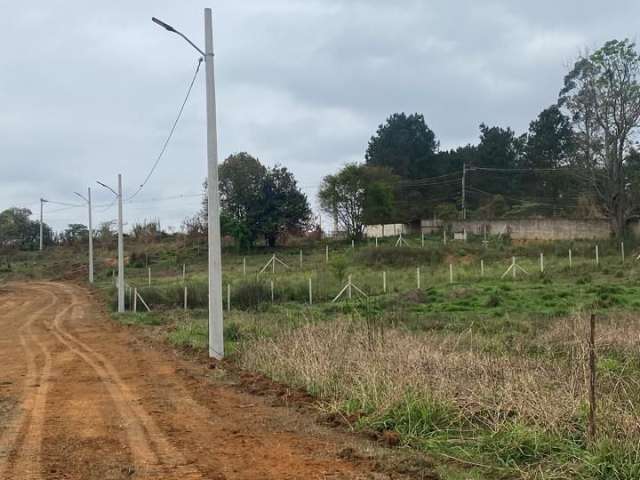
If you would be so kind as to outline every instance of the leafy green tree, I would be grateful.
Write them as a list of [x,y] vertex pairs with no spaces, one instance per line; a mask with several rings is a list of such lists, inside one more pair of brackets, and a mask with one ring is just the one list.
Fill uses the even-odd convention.
[[89,233],[88,229],[85,225],[79,224],[69,224],[67,229],[62,233],[61,240],[65,243],[70,244],[74,244],[82,242],[88,240]]
[[560,109],[557,105],[552,105],[541,112],[536,119],[530,123],[523,161],[523,168],[557,168],[568,166],[574,154],[575,146],[575,139],[570,120]]
[[379,126],[376,133],[369,141],[365,157],[366,164],[370,166],[387,167],[394,173],[405,178],[418,178],[438,175],[439,171],[436,161],[436,152],[439,146],[434,133],[426,124],[422,114],[407,115],[403,113],[395,113],[388,118],[385,124]]
[[[306,196],[299,190],[294,175],[284,167],[276,166],[269,169],[262,165],[258,160],[247,153],[242,152],[228,157],[219,168],[219,184],[221,207],[221,227],[223,234],[234,236],[239,248],[248,248],[260,237],[264,238],[267,244],[273,248],[280,236],[286,232],[303,230],[310,220],[311,212]],[[205,194],[200,215],[206,225],[207,211],[206,181],[204,185]]]
[[[40,222],[29,219],[32,213],[29,209],[13,207],[0,212],[0,246],[5,247],[15,247],[23,249],[35,250],[39,245],[39,238]],[[43,224],[43,243],[50,246],[54,241],[52,230],[48,225]]]
[[337,220],[338,225],[353,239],[361,239],[364,234],[364,225],[369,224],[377,224],[392,221],[394,212],[394,196],[395,184],[399,179],[386,168],[372,167],[365,165],[349,164],[336,174],[324,177],[319,192],[319,198],[322,209]]
[[565,78],[564,86],[560,93],[559,104],[569,112],[578,131],[580,162],[588,171],[591,185],[603,211],[611,220],[618,236],[622,236],[628,219],[637,213],[639,205],[633,203],[633,190],[626,182],[625,159],[631,148],[633,136],[640,125],[640,57],[637,52],[635,43],[626,39],[622,41],[612,40],[590,55],[582,55]]
[[484,201],[494,195],[501,195],[507,198],[513,198],[521,195],[521,178],[508,171],[520,167],[524,150],[525,140],[524,136],[517,136],[511,128],[504,128],[496,126],[490,127],[481,123],[480,128],[480,142],[476,148],[475,155],[471,165],[467,164],[467,167],[478,167],[488,169],[496,169],[493,171],[471,170],[467,178],[468,191],[472,201],[468,202],[467,207],[477,208]]
[[263,180],[259,206],[259,218],[255,229],[263,236],[270,247],[275,246],[277,240],[280,235],[287,232],[300,232],[307,226],[311,216],[311,211],[305,194],[300,191],[293,174],[284,167],[276,166],[267,171]]

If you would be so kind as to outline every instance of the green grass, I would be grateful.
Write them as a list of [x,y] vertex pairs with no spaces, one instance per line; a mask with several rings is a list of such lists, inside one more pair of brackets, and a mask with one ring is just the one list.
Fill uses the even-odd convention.
[[[363,358],[392,335],[409,334],[412,338],[453,343],[455,352],[477,354],[500,360],[554,362],[582,361],[581,352],[563,338],[550,341],[558,327],[578,314],[598,313],[599,328],[614,331],[619,321],[622,340],[626,334],[621,319],[634,322],[640,309],[640,262],[635,262],[634,243],[626,240],[627,259],[623,266],[616,242],[599,242],[600,265],[595,265],[592,241],[516,245],[505,239],[492,238],[487,248],[477,238],[467,243],[451,242],[444,247],[438,237],[428,237],[423,248],[418,237],[408,237],[411,248],[394,248],[395,239],[381,240],[377,249],[370,240],[351,249],[350,242],[330,242],[330,260],[326,263],[324,243],[303,245],[303,262],[300,266],[299,248],[257,249],[244,255],[226,249],[223,256],[223,296],[225,304],[225,351],[240,362],[253,348],[271,348],[272,360],[292,347],[281,339],[308,326],[348,318],[358,330],[367,332],[366,340],[349,348],[361,349]],[[407,390],[390,405],[381,401],[388,383],[361,384],[359,392],[342,396],[349,365],[343,365],[325,380],[317,372],[305,370],[301,379],[271,364],[262,372],[306,390],[346,415],[356,415],[358,429],[398,432],[403,446],[422,450],[439,459],[442,479],[538,479],[627,480],[640,478],[640,449],[613,420],[619,409],[636,419],[640,412],[634,401],[640,394],[635,378],[640,378],[640,358],[635,347],[612,342],[601,346],[598,355],[598,380],[605,391],[600,417],[601,433],[596,443],[588,444],[585,437],[586,408],[564,421],[562,428],[533,423],[515,410],[498,412],[464,404],[464,399],[440,396],[437,391]],[[114,315],[122,324],[158,329],[172,346],[190,351],[205,352],[208,344],[206,251],[202,245],[179,243],[173,240],[155,244],[125,246],[131,261],[125,270],[128,284],[137,288],[154,313]],[[83,249],[53,249],[47,253],[27,252],[0,259],[0,275],[7,279],[38,278],[60,278],[67,268],[80,269],[85,262]],[[112,268],[114,250],[97,248],[96,288],[115,307]],[[370,296],[365,300],[331,302],[349,276]],[[528,273],[502,278],[513,256]],[[258,274],[274,252],[286,263]],[[182,311],[185,285],[188,289],[189,312]],[[313,283],[313,305],[308,305],[308,279]],[[545,272],[540,273],[539,254],[545,255]],[[231,311],[227,311],[227,284],[231,294]],[[187,279],[182,279],[182,263],[187,264]],[[421,269],[420,289],[416,280],[416,267]],[[387,292],[383,292],[382,274],[386,275]],[[152,271],[151,287],[147,285],[149,266]],[[408,372],[397,371],[390,378],[401,377]],[[569,267],[568,250],[573,252],[573,264]],[[453,283],[449,278],[449,265],[453,265]],[[480,259],[486,268],[480,275]]]

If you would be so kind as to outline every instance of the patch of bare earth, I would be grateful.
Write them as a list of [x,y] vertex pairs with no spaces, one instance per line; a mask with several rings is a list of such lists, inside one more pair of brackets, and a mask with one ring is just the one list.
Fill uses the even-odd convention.
[[127,329],[110,321],[84,288],[68,284],[44,282],[13,284],[8,294],[0,296],[0,329],[6,333],[0,343],[0,479],[97,479],[366,479],[405,478],[385,473],[385,460],[378,456],[377,445],[317,424],[306,409],[299,407],[306,399],[265,391],[247,392],[219,368],[214,369],[182,358],[137,337]]

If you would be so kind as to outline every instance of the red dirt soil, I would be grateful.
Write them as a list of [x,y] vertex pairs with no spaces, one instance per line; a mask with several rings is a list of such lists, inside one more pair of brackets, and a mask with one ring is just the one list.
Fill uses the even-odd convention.
[[366,448],[351,436],[318,426],[306,416],[290,408],[270,405],[268,397],[241,392],[217,371],[198,366],[138,339],[107,317],[87,289],[72,284],[41,282],[8,285],[0,294],[0,479],[32,480],[80,479],[84,480],[143,479],[381,479],[402,477],[380,473],[373,459],[343,453]]

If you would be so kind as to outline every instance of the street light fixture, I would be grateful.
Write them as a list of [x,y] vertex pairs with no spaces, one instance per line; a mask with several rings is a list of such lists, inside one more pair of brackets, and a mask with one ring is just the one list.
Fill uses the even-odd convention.
[[122,191],[122,178],[121,174],[118,174],[118,190],[117,192],[109,186],[101,182],[97,181],[99,185],[109,190],[117,197],[118,203],[118,280],[117,284],[118,302],[118,313],[124,313],[125,309],[125,299],[124,276],[123,226]]
[[94,272],[93,249],[93,240],[92,217],[91,187],[87,189],[88,194],[87,198],[78,192],[74,192],[75,194],[86,202],[88,206],[88,219],[89,241],[89,283],[92,284],[94,283]]
[[204,12],[205,34],[205,51],[201,50],[190,39],[170,25],[154,17],[152,21],[170,32],[179,35],[205,58],[206,82],[207,142],[208,177],[208,246],[209,310],[209,356],[220,360],[224,355],[223,325],[222,284],[221,241],[218,184],[218,162],[214,65],[212,15],[210,8],[205,8]]

